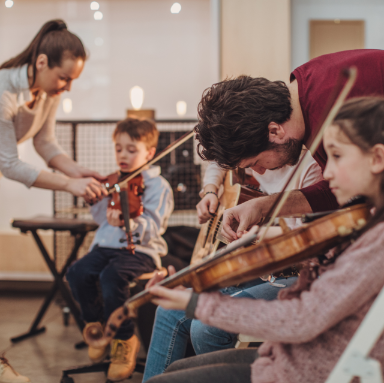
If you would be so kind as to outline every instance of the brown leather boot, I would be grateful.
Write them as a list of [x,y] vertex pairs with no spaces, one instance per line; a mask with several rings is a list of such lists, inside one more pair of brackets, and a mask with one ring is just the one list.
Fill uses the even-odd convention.
[[[109,353],[110,345],[108,345],[102,348],[97,348],[89,346],[88,347],[88,355],[91,360],[93,363],[97,363],[103,361]],[[83,331],[83,335],[84,334],[86,330],[90,325],[99,327],[101,332],[103,332],[103,328],[101,323],[99,322],[89,322],[91,323],[87,323]]]
[[112,340],[111,347],[111,363],[109,367],[108,374],[108,379],[112,381],[119,381],[130,377],[132,374],[136,365],[136,360],[140,347],[140,342],[136,335],[133,335],[130,339],[126,340],[122,340],[116,339]]

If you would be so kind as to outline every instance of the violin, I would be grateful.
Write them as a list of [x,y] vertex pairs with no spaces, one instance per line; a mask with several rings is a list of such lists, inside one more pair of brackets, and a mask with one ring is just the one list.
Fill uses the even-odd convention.
[[[161,281],[159,285],[169,288],[174,288],[178,286],[192,287],[196,293],[218,289],[249,281],[267,274],[280,271],[291,265],[325,252],[351,238],[353,233],[362,229],[370,217],[370,210],[368,204],[359,204],[330,214],[289,232],[253,245],[247,246],[255,240],[255,235],[250,236],[246,239],[240,239],[221,249],[212,257],[207,257],[199,263],[194,264]],[[138,308],[153,298],[147,289],[125,301],[124,305],[113,312],[108,321],[103,334],[98,327],[89,326],[84,334],[85,342],[95,348],[105,347],[109,343],[124,320],[135,316]],[[235,251],[233,250],[237,246],[243,246]]]
[[141,242],[137,240],[134,242],[130,227],[130,218],[135,218],[141,215],[143,212],[142,196],[145,188],[142,173],[139,174],[128,182],[126,182],[125,186],[119,186],[119,182],[121,178],[127,175],[119,171],[109,175],[104,185],[107,190],[108,190],[114,187],[115,191],[111,194],[111,198],[107,207],[118,210],[122,212],[120,219],[124,221],[124,225],[123,228],[126,234],[127,248],[130,253],[134,255],[135,245]]
[[124,223],[123,228],[126,234],[127,248],[131,254],[134,254],[135,244],[139,244],[139,241],[134,241],[130,228],[130,218],[135,218],[139,216],[143,213],[143,206],[141,198],[145,189],[142,175],[141,174],[144,169],[155,163],[176,148],[193,136],[194,132],[192,131],[185,134],[177,140],[169,145],[163,150],[146,163],[131,173],[123,173],[119,171],[115,173],[110,174],[104,184],[105,188],[112,197],[109,203],[110,208],[121,210]]

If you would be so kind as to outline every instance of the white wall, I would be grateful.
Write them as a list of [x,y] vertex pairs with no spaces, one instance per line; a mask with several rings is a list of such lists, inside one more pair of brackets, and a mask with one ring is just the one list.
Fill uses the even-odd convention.
[[309,20],[314,19],[330,19],[365,20],[365,48],[374,49],[384,49],[384,2],[380,0],[292,0],[292,69],[296,68],[309,60]]
[[[144,108],[156,108],[158,118],[176,118],[176,102],[181,99],[187,102],[188,108],[186,118],[196,117],[196,107],[203,90],[219,78],[219,73],[217,32],[212,26],[218,16],[214,5],[218,1],[202,0],[181,0],[182,9],[179,14],[171,14],[170,10],[173,0],[117,0],[99,1],[104,17],[101,21],[95,21],[90,6],[90,1],[15,0],[13,8],[7,9],[0,3],[0,61],[5,60],[21,51],[45,21],[54,18],[63,18],[67,23],[70,30],[79,35],[90,53],[90,57],[79,80],[75,81],[71,92],[67,94],[73,101],[73,112],[67,116],[60,110],[57,118],[80,118],[93,119],[120,118],[125,115],[125,109],[130,106],[129,97],[129,89],[135,85],[141,86],[145,92]],[[95,38],[103,38],[103,45],[99,46],[95,45]]]
[[[195,118],[197,105],[204,89],[219,80],[219,13],[218,0],[179,0],[182,6],[180,14],[171,14],[170,10],[173,0],[117,0],[99,1],[104,16],[102,21],[95,21],[90,6],[90,0],[69,1],[55,0],[15,0],[12,9],[5,8],[3,0],[0,4],[0,63],[14,56],[26,47],[43,23],[54,18],[62,18],[67,22],[68,28],[81,38],[90,54],[81,77],[75,81],[71,92],[63,94],[62,98],[69,97],[73,100],[73,112],[65,115],[60,105],[57,115],[57,119],[119,119],[125,117],[125,110],[130,107],[129,90],[132,86],[139,85],[145,90],[144,108],[155,108],[158,118],[177,118],[175,102],[182,100],[187,102],[187,118]],[[52,192],[35,189],[28,190],[25,186],[8,180],[3,177],[0,181],[0,231],[11,231],[9,221],[15,217],[29,217],[39,214],[52,214]],[[19,154],[22,159],[41,168],[46,166],[38,156],[29,141],[19,146]],[[103,38],[103,46],[95,45],[95,38]]]
[[221,74],[222,78],[243,75],[249,75],[255,77],[265,77],[271,80],[281,80],[288,81],[290,72],[290,54],[291,50],[290,43],[290,0],[222,0],[222,67]]

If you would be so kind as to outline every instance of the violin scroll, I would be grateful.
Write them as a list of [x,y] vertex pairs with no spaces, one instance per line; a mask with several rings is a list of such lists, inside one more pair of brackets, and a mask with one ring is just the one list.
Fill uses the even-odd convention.
[[115,310],[111,315],[105,328],[103,333],[97,325],[89,325],[85,330],[83,335],[86,343],[90,346],[96,348],[102,348],[107,346],[111,341],[120,327],[123,322],[129,317],[129,309],[124,305]]

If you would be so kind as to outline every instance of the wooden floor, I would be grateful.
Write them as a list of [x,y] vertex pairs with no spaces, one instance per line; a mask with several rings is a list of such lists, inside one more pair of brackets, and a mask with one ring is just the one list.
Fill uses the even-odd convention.
[[[39,294],[28,295],[19,293],[15,294],[0,292],[0,354],[7,350],[5,354],[14,368],[21,374],[29,377],[32,383],[60,383],[61,377],[61,370],[78,365],[89,364],[86,349],[76,350],[73,345],[82,340],[80,332],[72,319],[67,327],[63,325],[63,318],[60,306],[52,303],[42,322],[46,327],[46,332],[13,345],[9,339],[27,331],[43,300],[44,295]],[[106,379],[104,373],[91,373],[93,374],[77,375],[73,376],[75,383],[104,383]],[[135,372],[131,379],[125,382],[140,383],[143,375]]]

